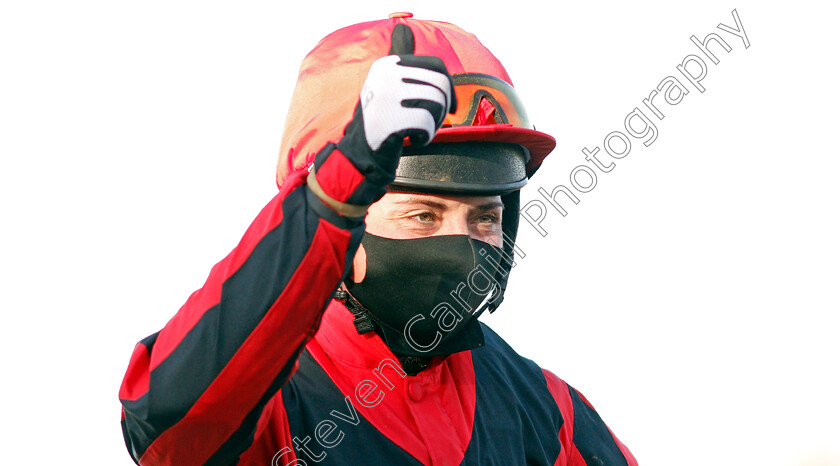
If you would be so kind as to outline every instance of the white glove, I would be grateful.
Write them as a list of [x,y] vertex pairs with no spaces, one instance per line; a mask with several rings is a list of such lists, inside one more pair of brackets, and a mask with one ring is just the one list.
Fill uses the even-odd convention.
[[400,142],[408,135],[413,143],[424,145],[431,141],[435,133],[441,126],[452,104],[453,87],[451,78],[441,60],[436,57],[407,55],[389,55],[375,61],[371,67],[360,95],[360,103],[363,117],[365,138],[371,150],[377,151],[388,137],[394,135]]

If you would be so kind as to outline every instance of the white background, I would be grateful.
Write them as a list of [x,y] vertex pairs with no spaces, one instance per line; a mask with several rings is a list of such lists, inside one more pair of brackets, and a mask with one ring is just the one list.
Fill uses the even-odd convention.
[[[633,2],[540,7],[522,2],[343,2],[337,6],[314,2],[186,2],[8,2],[0,7],[0,197],[2,204],[2,337],[3,464],[132,464],[121,441],[117,392],[135,342],[163,326],[211,269],[236,243],[253,217],[275,192],[274,167],[283,123],[300,61],[322,36],[343,26],[408,9],[418,18],[450,21],[477,35],[505,64],[537,128],[558,137],[558,147],[522,194],[525,201],[538,198],[536,188],[567,184],[570,169],[584,162],[581,148],[601,146],[607,133],[622,128],[624,117],[688,54],[699,53],[688,37],[717,31],[733,48],[708,70],[704,94],[692,89],[679,105],[665,108],[657,139],[649,148],[637,143],[564,218],[554,211],[544,220],[545,239],[523,223],[519,243],[527,256],[515,270],[504,307],[484,319],[518,350],[581,390],[644,465],[840,465],[838,299],[838,189],[836,12],[808,2],[695,2],[688,4]],[[751,45],[715,27],[721,22],[734,27],[731,9],[737,8]]]

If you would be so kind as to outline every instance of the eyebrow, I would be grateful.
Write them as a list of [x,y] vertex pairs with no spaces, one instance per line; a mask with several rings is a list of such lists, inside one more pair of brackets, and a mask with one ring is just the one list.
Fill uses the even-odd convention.
[[504,209],[504,204],[500,201],[492,201],[478,206],[476,206],[476,210],[491,210],[497,207],[502,207],[500,208]]
[[423,197],[416,197],[412,196],[404,199],[393,202],[400,205],[411,204],[422,204],[432,208],[440,209],[444,209],[446,207],[445,204]]
[[[404,199],[396,201],[393,203],[402,205],[409,204],[422,204],[431,208],[443,210],[447,208],[446,204],[424,197],[409,197]],[[477,211],[487,211],[499,207],[504,208],[504,204],[500,201],[491,201],[474,207],[470,210]]]

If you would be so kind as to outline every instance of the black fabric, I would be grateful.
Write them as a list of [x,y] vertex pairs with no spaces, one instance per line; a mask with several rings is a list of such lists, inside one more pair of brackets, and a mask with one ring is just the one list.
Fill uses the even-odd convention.
[[[299,367],[288,383],[282,389],[282,395],[289,423],[291,437],[300,441],[310,438],[307,444],[315,455],[326,454],[321,462],[312,461],[303,451],[295,451],[296,456],[309,464],[318,464],[323,466],[378,465],[421,465],[421,463],[381,433],[362,416],[357,406],[351,407],[359,423],[346,422],[330,413],[335,411],[351,417],[350,406],[354,401],[352,395],[346,398],[308,352],[304,350],[299,360]],[[314,438],[317,425],[326,420],[334,422],[345,436],[338,444],[331,448],[323,448]],[[276,464],[283,465],[291,462],[291,455],[279,458]],[[389,392],[384,396],[403,396],[403,393]],[[336,430],[334,436],[339,435]]]
[[131,440],[131,436],[129,434],[129,428],[127,424],[126,419],[121,419],[121,427],[125,444],[128,452],[132,460],[135,464],[139,464],[139,460],[140,456],[137,452],[133,450],[133,444]]
[[487,346],[472,351],[472,359],[475,373],[476,403],[472,437],[462,465],[553,465],[562,449],[558,436],[564,421],[555,401],[547,387],[547,382],[541,369],[532,361],[520,356],[491,329],[482,324]]
[[[490,313],[494,312],[502,303],[510,272],[517,256],[524,257],[524,253],[520,250],[518,255],[515,250],[515,242],[517,235],[519,221],[520,191],[516,190],[500,196],[506,214],[502,218],[503,243],[502,248],[503,253],[496,269],[495,279],[501,287],[501,292],[494,296],[488,307]],[[440,194],[440,192],[427,186],[420,186],[413,188],[392,185],[393,191]],[[449,194],[465,194],[463,193],[453,192]]]
[[304,185],[289,193],[282,203],[285,221],[261,239],[245,263],[223,284],[220,303],[207,310],[198,322],[183,338],[173,352],[150,373],[149,392],[136,401],[122,401],[127,410],[126,422],[130,432],[133,447],[137,455],[142,455],[157,435],[180,421],[223,368],[260,321],[285,287],[309,248],[320,218],[307,208]]
[[[534,362],[518,356],[497,334],[482,324],[488,346],[472,351],[476,385],[476,402],[474,423],[470,441],[461,464],[467,466],[553,465],[562,450],[558,436],[563,420],[540,368]],[[316,455],[327,453],[321,462],[314,462],[301,451],[294,452],[308,464],[331,465],[416,465],[420,463],[365,420],[357,406],[353,408],[359,420],[357,426],[344,422],[330,413],[334,410],[349,415],[346,398],[308,352],[304,351],[299,361],[299,368],[281,391],[286,409],[292,437],[300,440],[310,436],[308,444]],[[316,426],[323,420],[331,420],[337,424],[345,436],[339,444],[332,448],[323,448],[313,439]],[[384,396],[405,396],[402,392],[386,392]],[[278,464],[289,464],[291,456],[286,456]],[[394,422],[413,422],[408,419],[395,419]],[[355,401],[351,393],[349,399],[351,403]]]
[[502,216],[503,245],[502,243],[502,258],[497,269],[496,280],[499,284],[501,288],[501,293],[490,302],[489,312],[493,313],[502,303],[510,274],[516,260],[515,241],[517,236],[519,220],[520,191],[515,191],[501,196],[504,207],[504,212],[509,213]]
[[304,345],[302,345],[289,360],[272,384],[253,409],[246,416],[240,426],[226,441],[205,464],[208,465],[223,465],[232,464],[232,458],[236,458],[249,447],[253,444],[257,423],[266,405],[271,398],[276,395],[283,385],[289,378],[294,367],[294,363],[298,358],[303,350]]
[[495,270],[491,263],[498,263],[501,252],[499,248],[463,235],[436,236],[405,240],[389,239],[366,233],[362,240],[366,257],[366,273],[361,283],[345,282],[350,294],[367,309],[380,329],[384,341],[394,353],[407,356],[427,357],[445,355],[483,345],[483,337],[475,320],[485,308],[481,303],[501,291],[494,279]]
[[626,459],[615,442],[611,433],[597,412],[588,406],[581,398],[576,390],[569,386],[569,390],[575,414],[573,434],[573,441],[577,447],[587,466],[627,466]]
[[157,429],[155,422],[155,418],[150,417],[149,394],[147,393],[136,400],[131,401],[127,400],[120,400],[124,408],[124,418],[122,422],[124,436],[127,443],[127,447],[134,460],[138,461],[147,448],[162,431]]
[[[156,428],[148,421],[149,417],[149,412],[148,393],[135,400],[121,400],[125,410],[124,412],[125,416],[121,421],[121,425],[126,447],[136,464],[142,454],[158,434]],[[147,353],[151,354],[153,346],[159,336],[159,332],[156,332],[141,340],[139,343],[145,346]]]
[[408,376],[415,376],[427,368],[433,359],[429,357],[401,356],[396,354],[398,361]]
[[159,335],[159,332],[156,332],[141,340],[140,343],[144,345],[147,349],[147,350],[150,354],[152,349]]

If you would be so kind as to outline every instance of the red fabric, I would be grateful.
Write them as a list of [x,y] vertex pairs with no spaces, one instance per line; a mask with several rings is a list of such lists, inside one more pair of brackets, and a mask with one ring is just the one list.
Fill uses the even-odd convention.
[[[543,372],[546,378],[548,387],[564,418],[564,423],[559,432],[559,438],[564,449],[554,466],[586,466],[586,462],[573,442],[574,420],[574,409],[568,386],[565,382],[549,371],[544,369]],[[613,439],[625,457],[629,466],[638,466],[638,462],[626,446],[621,443],[610,429]],[[592,409],[592,405],[586,398],[576,390],[582,401]]]
[[327,195],[331,198],[340,202],[344,202],[364,180],[364,177],[343,154],[340,150],[335,149],[319,168],[316,173],[318,183]]
[[[372,368],[378,367],[383,360],[394,360],[394,356],[378,336],[372,333],[359,336],[352,323],[352,316],[338,301],[333,301],[324,314],[322,327],[306,347],[343,394],[350,395],[360,415],[391,440],[424,464],[458,464],[455,458],[463,458],[471,437],[475,408],[475,380],[470,351],[453,354],[446,358],[435,358],[431,366],[416,376],[399,377],[391,368],[379,373],[394,386],[390,389],[372,373]],[[357,386],[363,380],[372,380],[385,394],[375,407],[366,408],[354,398]],[[393,419],[414,419],[414,422],[394,423]],[[432,432],[436,433],[434,440],[427,436]]]
[[[311,164],[316,154],[327,142],[339,140],[353,115],[364,80],[373,61],[388,54],[390,48],[391,32],[398,23],[411,27],[415,40],[415,54],[441,57],[450,74],[473,73],[493,76],[513,85],[512,81],[501,62],[472,34],[450,23],[421,20],[400,16],[388,19],[355,24],[336,31],[324,38],[303,60],[285,124],[277,168],[277,181],[280,186],[286,176]],[[519,128],[531,132],[531,136],[525,145],[542,160],[554,146],[553,138],[530,128]]]
[[531,153],[531,159],[527,165],[527,171],[530,173],[537,168],[557,144],[552,136],[532,129],[521,128],[503,124],[495,125],[447,127],[439,129],[432,142],[463,142],[474,141],[505,142],[519,144],[528,148]]
[[[146,451],[140,463],[157,464],[163,462],[169,464],[203,463],[239,427],[245,416],[257,403],[294,352],[314,330],[323,300],[333,290],[334,284],[323,280],[314,282],[310,279],[316,275],[341,276],[345,264],[334,262],[335,250],[346,251],[349,241],[349,233],[321,220],[312,245],[284,291],[220,374],[195,403],[184,418],[159,436]],[[192,439],[188,449],[184,445],[184,438]],[[293,313],[288,303],[296,303]]]
[[304,183],[307,173],[301,172],[294,174],[267,206],[263,208],[255,221],[251,224],[238,245],[228,256],[214,266],[204,286],[192,294],[176,315],[171,319],[160,333],[155,343],[150,362],[149,371],[154,370],[177,347],[181,340],[195,325],[207,310],[219,302],[221,295],[221,286],[229,277],[239,269],[265,234],[280,224],[283,218],[282,210],[279,206],[288,192]]
[[[341,392],[349,397],[359,414],[384,435],[423,464],[460,464],[471,439],[475,412],[476,386],[471,353],[468,351],[434,359],[432,365],[419,375],[401,377],[390,369],[380,374],[394,387],[390,388],[371,371],[384,360],[393,359],[393,355],[378,336],[372,333],[359,336],[352,323],[352,316],[338,301],[332,301],[324,314],[319,331],[307,345],[307,349]],[[553,464],[559,466],[586,466],[586,462],[573,442],[575,414],[569,386],[550,371],[543,370],[547,386],[564,421],[558,435],[563,448]],[[283,411],[275,409],[270,425],[280,429],[277,433],[266,431],[265,435],[284,438],[286,443],[278,443],[275,450],[263,449],[264,452],[276,452],[287,446],[294,450],[288,431],[288,422]],[[366,407],[358,401],[357,387],[365,381],[372,381],[383,394],[376,406]],[[630,466],[639,466],[632,454],[613,436]],[[294,457],[286,453],[281,464],[290,463]],[[257,460],[260,456],[254,454],[248,457]],[[283,398],[279,393],[275,399]],[[240,464],[252,464],[244,461]]]
[[148,348],[142,343],[138,343],[135,347],[130,360],[129,367],[122,382],[119,393],[119,398],[123,400],[129,400],[133,401],[138,399],[144,394],[148,392],[149,386],[149,366],[150,358]]
[[583,460],[573,443],[574,410],[572,401],[568,389],[568,384],[549,371],[543,369],[543,373],[546,378],[547,386],[559,409],[563,416],[564,422],[558,434],[559,439],[563,448],[555,463],[555,466],[569,466],[577,464],[572,459],[576,457]]
[[607,428],[612,436],[613,439],[620,450],[625,457],[628,463],[628,466],[638,466],[638,462],[633,455],[629,450],[615,435],[608,425]]
[[281,395],[272,398],[266,406],[258,422],[254,436],[255,440],[253,445],[240,457],[240,464],[244,465],[251,464],[269,464],[273,466],[285,465],[293,462],[298,458],[293,448],[283,452],[283,446],[293,446],[291,431]]
[[571,447],[569,453],[567,465],[570,466],[588,466],[585,460],[575,445],[571,443]]
[[[449,464],[460,462],[471,441],[476,404],[476,385],[472,354],[468,351],[433,360],[432,365],[419,375],[401,377],[391,368],[376,374],[371,370],[390,360],[396,365],[393,355],[374,333],[358,336],[349,313],[335,300],[327,307],[321,327],[321,308],[343,273],[352,233],[360,234],[361,224],[346,231],[321,218],[314,232],[307,229],[311,244],[286,285],[257,325],[253,328],[223,369],[196,400],[184,408],[187,415],[159,435],[140,458],[141,464],[201,464],[207,461],[241,425],[297,351],[308,340],[307,349],[339,390],[354,400],[357,412],[375,428],[423,464]],[[240,268],[266,234],[278,227],[303,228],[303,224],[289,223],[283,224],[282,201],[290,191],[304,183],[307,172],[297,172],[287,179],[280,192],[258,216],[234,251],[214,268],[204,287],[193,296],[159,334],[150,354],[143,344],[136,346],[120,393],[130,402],[141,398],[149,390],[149,372],[166,358],[208,309],[220,301],[222,284]],[[255,426],[254,444],[240,456],[240,464],[262,464],[287,448],[280,464],[287,464],[295,459],[295,451],[280,391],[265,406]],[[547,384],[565,422],[558,435],[563,447],[556,464],[577,465],[583,460],[573,445],[574,412],[566,384],[546,370]],[[332,189],[343,190],[345,181],[339,180],[347,171],[345,157],[330,157],[322,181]],[[503,124],[469,128],[491,134],[531,134]],[[368,397],[358,391],[365,380],[377,385]],[[299,220],[291,213],[316,215],[305,208],[287,212],[289,219]],[[142,407],[137,414],[126,410],[126,415],[144,422]],[[637,464],[625,447],[616,441],[632,466]],[[159,390],[154,397],[165,398],[168,392]],[[378,399],[376,407],[364,406]]]
[[487,98],[481,97],[479,105],[471,126],[478,126],[492,124],[497,124],[494,115],[496,110],[492,103]]
[[[618,439],[609,427],[610,426],[605,426],[610,433],[615,443],[626,459],[628,466],[638,466],[638,462],[626,446],[621,442]],[[587,406],[594,411],[597,411],[585,396],[574,388],[572,388]],[[585,466],[585,462],[581,456],[579,465]],[[575,449],[579,458],[581,454]],[[568,397],[568,389],[566,392]],[[577,463],[569,463],[573,465]]]

